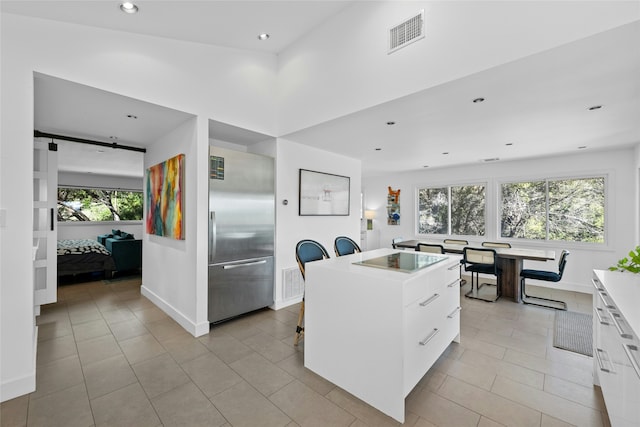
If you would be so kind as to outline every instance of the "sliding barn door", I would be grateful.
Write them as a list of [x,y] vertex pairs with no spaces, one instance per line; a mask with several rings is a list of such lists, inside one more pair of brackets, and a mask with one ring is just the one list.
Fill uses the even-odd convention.
[[34,306],[57,302],[57,173],[57,144],[36,140],[34,144],[34,172],[33,177],[34,195],[33,208],[34,284]]

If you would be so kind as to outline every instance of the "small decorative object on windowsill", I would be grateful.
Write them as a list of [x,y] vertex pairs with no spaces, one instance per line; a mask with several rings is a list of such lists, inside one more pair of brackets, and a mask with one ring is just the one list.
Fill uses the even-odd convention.
[[367,221],[367,230],[373,230],[373,218],[374,220],[376,216],[376,212],[372,210],[365,210],[365,211],[364,215]]
[[609,267],[609,270],[614,271],[628,271],[636,274],[640,273],[640,246],[636,246],[635,250],[631,250],[628,255],[628,258],[626,257],[618,261],[616,266]]

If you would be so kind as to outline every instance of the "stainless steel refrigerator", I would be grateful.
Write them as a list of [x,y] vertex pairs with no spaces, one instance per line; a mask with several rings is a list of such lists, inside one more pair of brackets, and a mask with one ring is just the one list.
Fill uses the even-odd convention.
[[208,321],[214,323],[273,304],[274,268],[274,227],[275,217],[274,184],[274,160],[269,157],[214,147],[210,147],[209,212],[209,266],[208,289]]

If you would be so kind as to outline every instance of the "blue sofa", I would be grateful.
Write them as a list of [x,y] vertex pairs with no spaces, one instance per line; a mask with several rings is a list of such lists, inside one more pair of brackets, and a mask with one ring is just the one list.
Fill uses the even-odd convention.
[[111,254],[115,264],[115,272],[140,270],[142,266],[142,240],[134,238],[133,234],[126,233],[119,230],[112,230],[112,233],[97,236],[97,240],[106,247]]

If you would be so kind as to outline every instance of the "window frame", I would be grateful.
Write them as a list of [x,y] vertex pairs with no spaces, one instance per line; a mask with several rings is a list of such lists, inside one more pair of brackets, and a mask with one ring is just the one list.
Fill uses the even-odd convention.
[[[414,216],[415,214],[414,227],[415,233],[417,237],[424,237],[428,239],[460,238],[468,240],[486,239],[489,232],[489,212],[490,208],[489,203],[490,199],[489,195],[490,189],[490,184],[488,180],[465,180],[457,182],[448,181],[441,183],[434,182],[427,185],[417,185],[415,188],[414,199],[415,205]],[[484,235],[471,235],[451,234],[451,218],[452,214],[451,203],[451,187],[463,187],[465,186],[483,186],[485,195],[484,218]],[[423,189],[429,189],[446,188],[447,188],[449,206],[447,230],[449,232],[446,234],[420,233],[419,229],[420,213],[419,192]]]
[[[595,171],[591,173],[558,175],[534,175],[522,177],[517,177],[501,179],[495,181],[495,221],[494,225],[497,239],[514,244],[524,244],[528,246],[555,247],[561,245],[564,247],[578,249],[597,249],[606,250],[610,249],[610,196],[613,184],[613,172],[609,171]],[[548,185],[549,181],[561,181],[587,179],[593,179],[596,178],[604,178],[604,231],[603,242],[589,242],[562,240],[552,240],[548,239],[549,231],[548,214],[549,206]],[[547,220],[545,226],[545,239],[532,239],[512,237],[501,237],[502,207],[502,185],[527,182],[537,182],[545,182],[545,211],[547,216]]]
[[[90,186],[86,186],[66,184],[67,185],[58,183],[56,190],[56,196],[60,188],[65,188],[81,190],[98,190],[117,191],[139,193],[142,195],[142,215],[141,219],[131,220],[118,220],[96,221],[60,221],[56,219],[57,225],[77,225],[84,226],[101,224],[102,225],[108,225],[127,224],[131,225],[142,224],[145,219],[145,206],[144,189],[137,189],[113,187]],[[57,207],[56,209],[56,217],[57,219]]]

